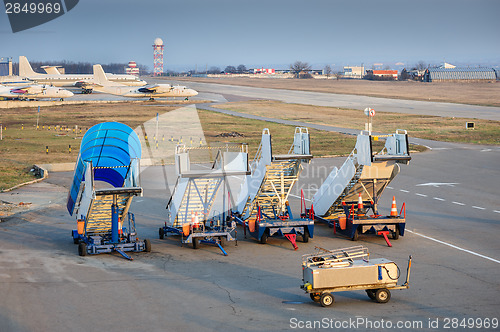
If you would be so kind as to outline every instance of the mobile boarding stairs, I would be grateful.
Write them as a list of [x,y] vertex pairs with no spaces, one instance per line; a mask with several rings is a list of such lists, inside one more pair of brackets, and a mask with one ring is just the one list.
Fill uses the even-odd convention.
[[[398,214],[395,209],[395,202],[390,216],[381,216],[378,211],[378,201],[385,189],[400,171],[399,164],[407,164],[411,159],[409,151],[407,131],[397,130],[395,134],[385,135],[365,135],[362,131],[357,137],[356,145],[340,169],[334,168],[313,197],[311,209],[307,213],[314,215],[315,219],[326,223],[334,228],[334,232],[338,232],[354,240],[358,239],[359,234],[372,233],[383,235],[390,247],[391,245],[386,235],[391,234],[394,240],[404,235],[406,210],[404,204]],[[372,152],[372,141],[377,141],[381,138],[385,138],[385,146],[379,153]],[[371,208],[373,215],[366,214]]]
[[[135,216],[129,210],[134,196],[142,196],[143,191],[139,184],[139,162],[141,154],[141,146],[137,135],[128,126],[114,122],[110,122],[97,125],[89,129],[83,138],[74,174],[72,186],[69,193],[67,207],[70,214],[75,216],[77,220],[77,229],[72,231],[72,236],[75,244],[79,244],[78,249],[79,255],[110,253],[115,251],[131,261],[132,259],[126,252],[151,251],[151,244],[149,240],[140,241],[137,237],[135,226]],[[96,188],[97,184],[104,184],[113,186],[100,189]]]
[[244,227],[245,235],[247,231],[262,243],[266,243],[268,238],[272,236],[285,236],[297,250],[296,236],[301,235],[304,243],[314,236],[314,220],[306,216],[294,219],[288,200],[291,191],[298,179],[302,169],[302,162],[309,162],[312,158],[310,151],[310,140],[307,128],[296,127],[294,135],[294,140],[288,154],[282,155],[272,155],[271,135],[268,128],[263,130],[261,142],[256,155],[251,165],[251,174],[247,175],[242,184],[240,194],[237,201],[236,210],[233,214],[236,221]]
[[[227,177],[245,175],[249,174],[248,157],[248,146],[244,144],[227,144],[222,146],[190,148],[180,145],[176,146],[175,164],[177,179],[173,192],[167,204],[168,216],[164,226],[159,229],[160,240],[170,233],[181,236],[182,243],[191,243],[194,249],[198,248],[200,243],[213,244],[219,247],[223,254],[228,255],[223,248],[225,241],[235,241],[236,224],[230,217],[229,207],[231,199],[228,189]],[[215,159],[209,167],[191,162],[191,155],[202,149],[216,155]],[[223,195],[219,195],[221,202],[215,202],[220,191]],[[221,207],[216,211],[215,206]]]

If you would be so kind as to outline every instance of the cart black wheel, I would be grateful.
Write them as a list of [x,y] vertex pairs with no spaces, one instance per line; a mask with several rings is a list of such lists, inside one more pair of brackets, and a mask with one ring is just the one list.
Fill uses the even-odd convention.
[[375,293],[375,300],[379,303],[386,303],[390,300],[391,296],[391,294],[389,290],[384,288],[380,289],[378,289]]
[[145,247],[145,251],[147,252],[151,252],[151,241],[149,239],[145,239],[144,241]]
[[268,235],[266,231],[265,231],[262,236],[260,240],[261,245],[262,244],[266,244],[267,243]]
[[80,256],[86,256],[87,254],[87,246],[85,242],[81,242],[78,247],[78,252]]
[[313,300],[315,302],[319,302],[321,297],[321,294],[319,293],[310,293],[310,297],[312,301]]
[[160,227],[159,230],[159,237],[160,239],[164,239],[165,233],[163,227]]
[[397,225],[396,228],[395,232],[392,232],[392,239],[396,240],[399,239],[400,233],[399,227]]
[[199,247],[199,239],[198,237],[194,237],[192,241],[193,250],[194,249],[198,249]]
[[353,241],[357,241],[359,238],[359,232],[357,227],[351,239]]
[[377,290],[367,289],[366,292],[368,296],[371,300],[375,300],[375,291]]
[[73,238],[74,244],[79,244],[80,243],[80,239],[78,238]]
[[221,247],[224,247],[225,245],[225,238],[224,236],[220,236],[219,239],[219,243]]
[[304,227],[304,232],[302,236],[302,239],[304,243],[307,243],[309,240],[309,232],[307,227]]
[[326,292],[322,294],[319,301],[322,306],[325,307],[331,306],[334,302],[334,298],[332,294],[327,292]]

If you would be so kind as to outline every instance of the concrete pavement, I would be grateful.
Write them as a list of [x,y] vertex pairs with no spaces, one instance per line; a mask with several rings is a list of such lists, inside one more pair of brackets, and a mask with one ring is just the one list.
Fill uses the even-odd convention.
[[[326,225],[316,224],[314,238],[308,243],[298,243],[300,250],[294,251],[287,240],[273,237],[266,246],[250,238],[246,239],[238,228],[238,245],[227,244],[227,258],[214,246],[204,245],[198,250],[180,246],[179,238],[158,239],[158,229],[166,218],[167,187],[174,171],[172,166],[154,166],[145,168],[141,175],[145,197],[136,197],[131,209],[136,215],[139,237],[152,239],[152,253],[133,253],[134,261],[126,261],[118,255],[78,256],[70,234],[76,224],[64,207],[72,172],[52,173],[44,183],[20,188],[0,198],[6,200],[21,196],[40,203],[39,209],[20,214],[0,224],[0,324],[2,331],[80,331],[84,330],[215,331],[253,330],[258,331],[281,331],[309,325],[342,330],[342,326],[355,327],[361,330],[394,329],[401,321],[406,327],[395,330],[429,330],[444,329],[447,321],[451,328],[451,319],[481,321],[499,319],[500,246],[497,237],[500,230],[499,147],[447,143],[422,140],[433,150],[413,155],[410,165],[401,165],[401,172],[390,185],[380,203],[381,212],[388,214],[392,195],[396,196],[399,208],[404,200],[407,207],[407,232],[389,248],[381,237],[361,236],[357,243],[335,235]],[[360,244],[368,246],[372,258],[383,257],[397,261],[404,279],[408,254],[414,256],[409,290],[392,292],[392,300],[386,304],[373,303],[363,291],[334,293],[336,302],[332,308],[323,308],[313,302],[299,287],[301,280],[301,255],[315,251],[313,247],[340,248]],[[292,206],[297,207],[300,188],[310,197],[332,168],[343,164],[344,158],[316,158],[305,168],[295,189]],[[383,320],[393,328],[374,328]],[[325,126],[324,130],[345,130]]]

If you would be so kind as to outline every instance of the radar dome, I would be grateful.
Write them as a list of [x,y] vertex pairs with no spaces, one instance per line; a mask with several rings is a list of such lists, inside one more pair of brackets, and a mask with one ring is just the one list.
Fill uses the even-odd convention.
[[161,38],[156,38],[154,41],[154,45],[161,46],[159,45],[163,45],[163,42]]

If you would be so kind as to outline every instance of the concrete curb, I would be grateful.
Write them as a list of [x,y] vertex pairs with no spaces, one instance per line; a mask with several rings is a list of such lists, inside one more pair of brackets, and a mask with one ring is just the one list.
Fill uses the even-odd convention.
[[35,175],[38,174],[42,177],[34,180],[19,184],[10,188],[0,191],[1,192],[9,192],[25,185],[27,185],[37,183],[42,181],[48,177],[48,171],[42,167],[37,165],[33,165],[33,167]]

